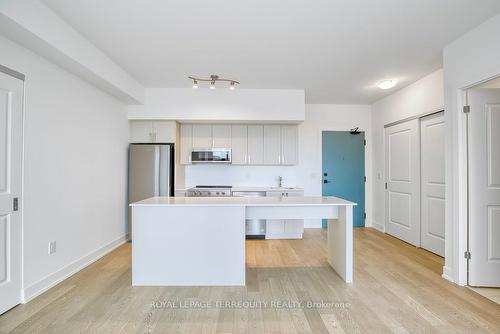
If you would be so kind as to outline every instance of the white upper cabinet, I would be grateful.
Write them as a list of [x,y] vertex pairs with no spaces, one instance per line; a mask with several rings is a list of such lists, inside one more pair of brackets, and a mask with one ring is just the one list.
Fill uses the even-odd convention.
[[[181,124],[181,164],[189,164],[192,149],[232,149],[232,164],[237,165],[294,165],[298,163],[298,125],[282,125],[232,124]],[[157,142],[169,142],[168,137],[160,137],[160,126],[154,126]],[[168,135],[169,124],[160,124],[165,129],[164,136]],[[148,129],[147,125],[142,124],[144,128]],[[147,136],[148,131],[143,131]]]
[[153,134],[153,121],[132,121],[129,123],[130,137],[130,143],[148,143],[153,142],[154,137]]
[[282,125],[281,128],[281,164],[286,165],[294,165],[298,163],[298,127],[294,125]]
[[225,124],[227,125],[213,125],[212,128],[212,147],[215,148],[231,148],[231,125]]
[[192,148],[197,149],[211,149],[213,144],[212,135],[212,125],[208,124],[192,124]]
[[129,125],[130,133],[130,142],[133,143],[176,143],[176,127],[177,125],[175,121],[130,121]]
[[247,164],[247,125],[231,125],[231,139],[232,159],[232,164],[240,165]]
[[281,139],[281,126],[277,125],[264,125],[263,130],[263,164],[270,165],[279,165],[281,162],[281,149],[280,145]]
[[180,124],[180,160],[181,164],[191,164],[191,153],[193,146],[193,125],[189,124]]
[[254,165],[263,165],[263,147],[264,143],[263,138],[264,137],[263,132],[263,125],[248,125],[248,135],[247,156],[248,156],[247,160],[247,164]]
[[154,121],[153,124],[154,141],[160,143],[176,143],[176,133],[177,125],[175,121]]

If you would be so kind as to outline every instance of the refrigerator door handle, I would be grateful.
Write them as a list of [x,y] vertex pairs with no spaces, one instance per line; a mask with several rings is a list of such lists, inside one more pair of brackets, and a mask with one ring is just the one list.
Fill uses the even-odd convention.
[[154,176],[155,180],[154,181],[154,196],[159,196],[160,192],[160,181],[161,177],[160,174],[161,170],[160,161],[161,156],[160,155],[160,148],[157,144],[154,148],[155,154],[154,153],[155,159],[155,164],[154,162],[155,167],[155,171]]
[[159,155],[159,166],[158,164],[159,171],[158,175],[159,175],[158,185],[159,191],[159,196],[170,196],[170,167],[171,169],[170,161],[171,155],[170,153],[171,147],[167,145],[158,145]]

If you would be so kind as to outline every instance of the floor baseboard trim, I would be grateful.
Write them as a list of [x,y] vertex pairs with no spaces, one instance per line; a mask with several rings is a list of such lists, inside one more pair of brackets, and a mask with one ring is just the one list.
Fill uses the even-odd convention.
[[454,283],[452,269],[446,266],[444,266],[443,269],[442,277],[447,280]]
[[93,251],[72,263],[51,274],[50,274],[33,284],[25,288],[22,292],[22,303],[25,304],[56,285],[104,256],[126,242],[128,238],[127,235],[124,235]]
[[372,221],[372,227],[384,233],[385,233],[385,229],[384,225],[378,223],[374,221]]

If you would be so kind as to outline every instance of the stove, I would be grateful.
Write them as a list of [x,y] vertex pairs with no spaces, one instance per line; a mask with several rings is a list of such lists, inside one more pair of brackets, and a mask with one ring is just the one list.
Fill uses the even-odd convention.
[[217,185],[198,185],[194,187],[187,190],[187,196],[190,197],[231,197],[231,186]]

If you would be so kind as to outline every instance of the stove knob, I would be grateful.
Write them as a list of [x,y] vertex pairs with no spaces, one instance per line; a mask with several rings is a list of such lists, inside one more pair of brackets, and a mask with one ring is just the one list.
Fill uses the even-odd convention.
[[220,195],[221,193],[220,192],[216,192],[216,195]]

